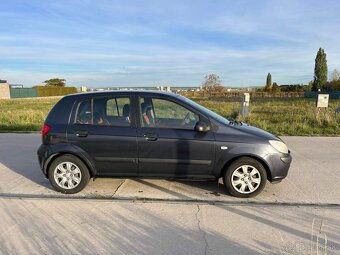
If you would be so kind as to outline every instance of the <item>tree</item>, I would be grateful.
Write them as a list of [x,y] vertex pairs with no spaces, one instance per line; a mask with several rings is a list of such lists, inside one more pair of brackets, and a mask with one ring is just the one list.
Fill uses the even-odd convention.
[[275,81],[272,86],[272,92],[280,92],[281,90],[277,83]]
[[334,69],[332,73],[332,79],[330,80],[334,81],[332,82],[340,80],[340,74],[338,70],[336,69]]
[[271,91],[272,89],[272,78],[270,73],[268,73],[266,83],[266,87],[265,85],[264,91]]
[[45,85],[46,86],[50,86],[65,87],[65,84],[66,80],[64,79],[55,78],[51,79],[44,81]]
[[315,60],[314,76],[313,87],[313,91],[317,91],[322,88],[322,86],[326,84],[327,82],[327,78],[328,70],[327,63],[326,54],[322,48],[319,48]]
[[[304,92],[311,91],[311,86],[312,88],[313,81],[312,81],[308,84],[310,85],[296,84],[291,84],[283,85],[279,86],[281,92]],[[273,92],[274,90],[274,83],[273,85]]]
[[220,92],[223,90],[223,86],[220,77],[216,74],[205,75],[205,80],[203,84],[202,85],[203,90],[210,93],[213,92]]
[[311,80],[306,87],[306,91],[309,92],[313,90],[313,85],[314,81],[312,80]]
[[340,91],[340,78],[339,80],[331,81],[327,83],[327,84],[323,86],[323,89],[326,91]]

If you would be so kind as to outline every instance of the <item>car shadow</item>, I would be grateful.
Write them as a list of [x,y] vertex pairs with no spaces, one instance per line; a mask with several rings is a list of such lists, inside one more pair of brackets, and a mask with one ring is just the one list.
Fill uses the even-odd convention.
[[[36,152],[40,144],[40,134],[1,134],[0,139],[0,163],[13,172],[34,183],[51,191],[54,191],[49,182],[44,176],[38,163]],[[170,182],[177,183],[184,186],[184,185],[192,187],[192,193],[196,193],[197,189],[206,191],[207,195],[209,193],[214,196],[229,195],[221,183],[219,184],[215,181],[200,181],[169,179]],[[170,195],[185,199],[190,199],[191,197],[176,191],[168,189],[166,187],[158,185],[159,182],[153,182],[151,178],[145,181],[145,179],[133,179],[143,185],[147,185],[153,188],[169,194]],[[83,192],[86,193],[86,188]],[[16,189],[18,187],[12,187]]]
[[[210,198],[213,200],[217,199],[222,196],[231,196],[227,191],[222,184],[214,180],[214,181],[187,180],[168,179],[165,181],[170,182],[171,186],[179,184],[179,187],[175,189],[168,188],[169,185],[159,185],[159,182],[153,181],[158,179],[135,179],[134,177],[133,181],[143,185],[149,186],[150,188],[155,189],[161,192],[166,193],[173,197],[181,199],[197,199],[197,195],[198,196],[202,195],[202,191],[208,196],[205,198]],[[186,190],[181,190],[184,188]],[[192,194],[194,196],[189,196]]]
[[44,176],[39,166],[36,152],[40,144],[39,134],[1,134],[0,139],[0,163],[15,173],[20,175],[28,180],[45,188],[52,190],[52,188],[47,180]]

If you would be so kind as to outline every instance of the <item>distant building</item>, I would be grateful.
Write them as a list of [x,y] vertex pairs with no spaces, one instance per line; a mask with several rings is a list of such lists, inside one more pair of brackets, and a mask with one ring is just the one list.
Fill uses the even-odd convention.
[[8,83],[7,82],[7,81],[3,82],[0,82],[0,98],[3,99],[9,99],[10,97],[10,87]]

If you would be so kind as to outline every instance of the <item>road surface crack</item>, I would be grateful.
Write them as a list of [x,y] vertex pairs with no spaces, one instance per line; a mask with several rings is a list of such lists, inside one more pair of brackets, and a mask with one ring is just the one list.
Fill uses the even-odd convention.
[[114,192],[112,196],[113,198],[115,195],[121,187],[126,181],[126,179],[124,179],[118,186]]
[[202,232],[203,237],[205,244],[205,250],[204,254],[207,255],[207,254],[209,247],[206,236],[206,232],[203,230],[202,230],[201,226],[201,222],[198,216],[198,215],[200,211],[200,206],[201,205],[197,204],[197,209],[198,209],[195,215],[196,219],[197,219],[198,227],[200,231],[201,232]]

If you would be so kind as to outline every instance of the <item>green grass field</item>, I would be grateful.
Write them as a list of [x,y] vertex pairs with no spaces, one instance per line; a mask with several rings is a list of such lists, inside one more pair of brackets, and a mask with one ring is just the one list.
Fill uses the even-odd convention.
[[[315,113],[315,101],[308,99],[255,99],[250,102],[250,117],[244,119],[239,115],[241,103],[240,99],[220,98],[194,98],[195,101],[227,118],[234,118],[266,130],[277,135],[325,135],[336,136],[340,135],[340,114],[335,115],[335,108],[340,105],[340,100],[331,100],[329,109],[320,113],[317,119]],[[0,131],[4,132],[27,131],[40,131],[42,125],[49,111],[52,107],[60,98],[55,98],[15,99],[0,99]]]
[[49,111],[60,98],[61,97],[54,97],[52,98],[42,98],[8,99],[0,99],[0,131],[4,132],[9,131],[37,131],[41,130],[42,125]]

